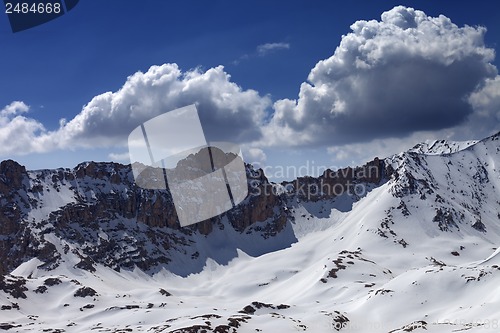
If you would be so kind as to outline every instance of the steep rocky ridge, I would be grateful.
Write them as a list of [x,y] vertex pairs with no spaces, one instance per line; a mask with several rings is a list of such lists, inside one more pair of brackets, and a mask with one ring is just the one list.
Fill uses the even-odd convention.
[[[155,272],[163,267],[180,274],[192,273],[178,268],[171,258],[189,258],[197,263],[195,271],[201,269],[207,257],[226,262],[232,257],[226,254],[204,253],[198,249],[200,241],[194,241],[201,235],[209,243],[207,236],[216,233],[222,234],[235,233],[246,239],[256,237],[265,244],[259,252],[253,247],[246,247],[237,239],[231,252],[234,256],[238,247],[254,255],[290,246],[296,239],[288,223],[294,219],[289,208],[292,196],[313,201],[333,199],[358,183],[381,184],[384,174],[371,172],[368,176],[356,177],[365,169],[375,165],[379,170],[383,170],[383,161],[377,159],[360,168],[340,170],[335,173],[328,169],[320,178],[301,178],[296,181],[296,189],[291,194],[289,186],[293,183],[279,185],[270,183],[260,168],[256,170],[249,164],[246,168],[250,195],[240,205],[221,215],[185,228],[180,227],[168,188],[164,190],[152,190],[140,188],[135,184],[130,166],[113,163],[84,162],[72,169],[66,169],[28,171],[12,159],[0,163],[0,173],[1,212],[0,219],[0,274],[8,273],[25,261],[35,257],[43,261],[40,267],[49,270],[57,267],[69,251],[79,259],[75,267],[92,271],[97,262],[117,270],[139,268],[147,272]],[[323,183],[332,187],[338,184],[335,192],[313,193],[312,183]],[[45,236],[55,235],[58,245]]]

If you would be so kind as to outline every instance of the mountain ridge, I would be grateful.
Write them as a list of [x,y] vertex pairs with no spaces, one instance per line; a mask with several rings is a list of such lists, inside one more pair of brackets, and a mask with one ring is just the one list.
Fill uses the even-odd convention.
[[[339,331],[380,332],[475,330],[495,332],[494,322],[500,300],[495,293],[500,272],[497,255],[500,242],[500,141],[498,133],[453,153],[429,154],[410,151],[371,161],[361,167],[327,171],[318,178],[307,177],[279,184],[271,184],[262,172],[247,164],[249,190],[261,189],[260,194],[249,197],[234,211],[195,226],[180,228],[175,225],[165,191],[135,189],[129,169],[122,165],[90,162],[81,163],[73,169],[27,171],[14,161],[0,162],[0,240],[3,270],[0,280],[0,304],[10,315],[0,320],[1,327],[37,331],[48,329],[75,332],[97,329],[160,332],[236,332],[290,330],[321,332]],[[339,193],[327,192],[333,185],[340,189]],[[371,175],[365,171],[371,167],[379,171]],[[363,186],[364,192],[354,192],[356,186]],[[55,319],[49,311],[63,314]],[[46,302],[51,311],[43,310]]]

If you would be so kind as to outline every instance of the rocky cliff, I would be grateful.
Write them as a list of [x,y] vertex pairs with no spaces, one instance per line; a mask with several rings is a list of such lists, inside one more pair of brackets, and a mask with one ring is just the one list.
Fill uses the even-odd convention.
[[[135,183],[130,165],[89,162],[79,164],[73,169],[67,169],[28,171],[16,162],[9,159],[0,163],[0,274],[8,273],[27,260],[37,257],[41,262],[40,267],[50,270],[58,267],[68,251],[72,251],[77,260],[75,267],[92,271],[97,262],[117,270],[139,268],[147,272],[153,272],[165,268],[178,273],[185,271],[178,268],[174,258],[185,257],[197,262],[195,271],[200,269],[207,257],[218,257],[218,253],[207,253],[198,249],[199,242],[193,240],[201,235],[209,244],[208,236],[215,233],[224,234],[226,238],[231,232],[247,238],[256,237],[265,244],[260,251],[248,249],[254,255],[288,246],[297,240],[287,226],[293,218],[289,209],[294,197],[313,201],[333,198],[352,188],[358,183],[379,184],[387,176],[383,160],[376,159],[363,167],[333,171],[328,170],[319,178],[307,177],[281,184],[271,184],[261,170],[246,165],[249,195],[240,205],[221,215],[188,227],[180,227],[169,190],[145,189],[138,187]],[[336,190],[318,193],[312,184],[322,184]],[[223,255],[222,262],[230,259],[227,255]],[[233,252],[240,245],[234,244]]]

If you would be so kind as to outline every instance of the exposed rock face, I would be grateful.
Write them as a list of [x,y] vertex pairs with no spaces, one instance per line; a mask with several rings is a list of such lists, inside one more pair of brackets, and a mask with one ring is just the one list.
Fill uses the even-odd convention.
[[346,193],[350,195],[364,195],[356,187],[361,184],[363,188],[367,185],[377,186],[383,181],[388,179],[392,174],[392,168],[376,157],[375,159],[360,167],[353,168],[349,167],[337,170],[326,169],[320,177],[300,177],[292,182],[283,182],[282,184],[286,192],[294,194],[302,200],[313,201],[331,199]]
[[[241,204],[221,215],[185,228],[180,227],[169,189],[142,189],[135,184],[131,166],[114,163],[84,162],[71,169],[29,171],[14,161],[5,161],[0,164],[0,274],[8,273],[25,261],[36,257],[43,263],[38,267],[49,270],[58,267],[67,255],[72,256],[77,263],[74,267],[94,272],[97,262],[117,270],[139,268],[148,272],[154,272],[164,267],[180,274],[185,272],[172,261],[172,256],[186,256],[197,262],[200,270],[208,255],[197,249],[197,235],[208,237],[213,233],[227,233],[232,229],[243,237],[256,237],[264,241],[273,242],[272,237],[281,237],[287,240],[278,243],[291,243],[297,240],[287,229],[288,222],[293,219],[289,209],[291,196],[313,201],[332,198],[360,183],[377,185],[387,178],[387,171],[383,161],[376,159],[362,167],[353,169],[349,168],[335,172],[328,170],[319,178],[304,177],[291,183],[271,184],[260,169],[256,170],[250,165],[246,166],[249,195]],[[298,190],[291,195],[285,191],[290,184],[297,189],[306,188],[311,189],[311,184],[326,186],[336,191],[326,191],[312,197],[303,194]],[[252,255],[263,254],[254,249]]]
[[26,171],[25,167],[20,165],[16,162],[12,160],[8,160],[0,162],[0,191],[3,195],[7,195],[11,192],[22,188],[23,184],[23,180],[25,179]]
[[12,249],[16,244],[23,245],[26,244],[19,244],[17,238],[20,234],[21,228],[22,207],[30,207],[30,204],[26,196],[18,195],[23,187],[23,182],[27,177],[26,168],[11,160],[7,160],[0,163],[0,274],[5,274],[7,271],[7,267],[15,267],[17,260],[10,255]]
[[235,229],[241,232],[257,221],[265,221],[269,219],[273,220],[273,224],[274,230],[270,231],[272,234],[281,231],[285,226],[288,217],[285,209],[286,205],[285,199],[278,194],[272,191],[265,191],[272,186],[261,169],[255,170],[250,166],[247,170],[247,178],[249,181],[249,196],[245,203],[228,212],[232,224]]
[[[240,234],[257,222],[265,222],[265,227],[260,226],[257,231],[264,239],[278,234],[286,225],[288,218],[283,202],[278,195],[271,194],[251,195],[238,207],[221,215],[186,228],[180,227],[168,188],[161,190],[148,190],[136,186],[130,166],[113,163],[82,163],[73,169],[31,171],[11,160],[0,163],[0,274],[6,274],[26,260],[35,257],[41,260],[43,268],[52,269],[60,265],[61,253],[57,249],[59,245],[64,247],[64,253],[71,252],[80,260],[76,267],[92,271],[96,263],[104,264],[118,270],[125,268],[130,269],[136,266],[146,271],[169,264],[172,253],[179,252],[190,256],[193,234],[209,235],[215,230],[223,230],[227,224]],[[248,165],[247,172],[253,186],[262,187],[270,184],[263,175],[255,179],[256,172]],[[53,236],[60,240],[60,245],[46,239]]]

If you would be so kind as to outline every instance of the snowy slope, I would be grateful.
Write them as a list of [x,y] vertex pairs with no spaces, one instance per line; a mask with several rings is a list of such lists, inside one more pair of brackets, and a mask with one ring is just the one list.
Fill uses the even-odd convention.
[[[138,268],[114,270],[112,265],[93,263],[94,270],[79,268],[84,245],[61,238],[61,233],[54,229],[44,233],[44,239],[55,246],[60,257],[57,266],[47,269],[38,258],[29,259],[5,276],[0,284],[0,326],[10,332],[187,332],[387,332],[498,332],[500,300],[500,263],[498,246],[500,240],[500,139],[497,135],[443,154],[409,151],[388,158],[384,161],[389,177],[376,186],[366,184],[368,193],[360,198],[350,198],[345,195],[307,202],[292,195],[284,197],[274,203],[285,207],[290,217],[284,229],[269,238],[261,238],[259,231],[266,228],[266,220],[249,226],[241,232],[232,229],[226,217],[220,220],[221,227],[206,235],[195,232],[188,237],[176,230],[178,237],[185,236],[188,244],[174,244],[180,251],[170,257],[172,262],[156,271],[146,272]],[[140,237],[132,231],[138,227],[146,234],[150,229],[123,220],[99,224],[99,239],[114,239],[113,222],[126,225],[120,236]],[[44,201],[53,208],[64,206],[71,196],[52,197]],[[31,213],[30,218],[41,219],[47,212],[42,206]],[[141,243],[138,249],[130,249],[133,256],[154,244]],[[92,200],[91,191],[82,189],[80,193]],[[193,247],[200,254],[192,257]],[[117,184],[113,191],[124,190]],[[195,269],[202,260],[203,269]],[[170,268],[177,264],[177,274]]]
[[417,144],[408,151],[422,154],[433,155],[450,154],[467,148],[477,143],[479,140],[459,141],[437,140],[427,140],[427,141]]

